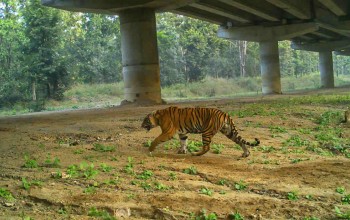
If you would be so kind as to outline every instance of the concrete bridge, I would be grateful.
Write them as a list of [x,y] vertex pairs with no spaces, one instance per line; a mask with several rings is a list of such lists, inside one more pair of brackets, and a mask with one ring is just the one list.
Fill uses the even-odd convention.
[[259,42],[261,67],[262,87],[263,94],[282,94],[280,75],[278,41],[285,40],[291,40],[293,49],[319,52],[319,65],[322,88],[334,88],[334,78],[332,52],[342,55],[350,55],[350,0],[344,0],[134,0],[130,1],[122,0],[42,0],[42,5],[73,11],[112,14],[118,14],[120,18],[122,47],[123,74],[125,85],[125,100],[132,102],[142,102],[161,103],[161,97],[159,63],[157,43],[155,12],[171,12],[203,20],[220,25],[218,36],[222,38]]

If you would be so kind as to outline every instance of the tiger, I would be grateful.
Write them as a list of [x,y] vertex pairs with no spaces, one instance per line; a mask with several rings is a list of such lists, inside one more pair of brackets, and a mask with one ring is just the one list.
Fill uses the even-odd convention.
[[255,142],[252,143],[248,142],[238,135],[238,132],[231,117],[227,113],[215,108],[190,107],[186,108],[179,108],[175,106],[170,106],[170,107],[152,112],[145,117],[141,125],[141,127],[149,131],[155,127],[160,126],[162,133],[152,141],[149,150],[150,156],[158,144],[170,140],[175,134],[179,134],[180,146],[177,153],[182,154],[187,154],[187,145],[188,133],[197,134],[202,134],[202,149],[198,152],[192,152],[192,156],[200,156],[208,152],[210,148],[211,141],[214,135],[219,131],[236,143],[242,148],[243,152],[242,157],[247,157],[251,154],[246,146],[258,146],[260,142],[259,138],[255,138]]

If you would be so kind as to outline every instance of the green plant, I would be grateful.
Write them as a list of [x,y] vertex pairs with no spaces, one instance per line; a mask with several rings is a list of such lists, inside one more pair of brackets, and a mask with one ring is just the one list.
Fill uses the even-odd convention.
[[343,219],[350,220],[350,211],[346,212],[345,213],[341,211],[338,207],[335,207],[335,212],[338,218],[339,217],[341,219]]
[[148,140],[142,144],[144,145],[142,146],[146,147],[150,147],[152,142],[152,140]]
[[88,216],[95,217],[99,217],[103,219],[104,220],[116,220],[116,218],[112,216],[105,210],[101,210],[101,211],[96,208],[97,207],[94,207],[90,208],[88,212]]
[[155,188],[157,190],[162,191],[169,190],[169,186],[166,185],[158,182],[156,182],[155,185],[154,189]]
[[25,161],[24,166],[26,168],[37,168],[38,166],[38,162],[34,159],[32,159],[27,155],[24,156]]
[[296,135],[292,135],[290,138],[283,142],[283,146],[293,146],[295,147],[308,146],[309,142],[308,140],[303,140],[299,137],[301,136]]
[[0,197],[1,197],[8,201],[13,201],[15,199],[12,194],[12,193],[8,191],[8,190],[4,188],[0,188]]
[[128,162],[127,164],[124,168],[125,173],[130,174],[134,174],[134,170],[133,169],[134,167],[133,162],[133,158],[131,157],[129,157],[127,158]]
[[172,180],[177,180],[177,174],[173,172],[170,172],[169,175],[169,179]]
[[66,172],[69,177],[73,178],[79,176],[79,170],[77,165],[72,165],[68,166],[68,167]]
[[187,148],[189,152],[196,152],[200,150],[200,147],[202,147],[202,142],[193,141],[189,141],[187,145]]
[[259,148],[257,148],[258,150],[263,152],[266,153],[272,152],[276,150],[273,146],[262,146]]
[[101,171],[104,172],[109,172],[114,168],[104,163],[101,163],[100,166]]
[[190,168],[187,168],[183,170],[184,173],[192,175],[196,175],[197,174],[197,170],[195,166],[191,166]]
[[271,133],[287,133],[287,129],[279,126],[270,126],[269,128]]
[[112,152],[116,150],[116,147],[114,146],[109,146],[103,145],[99,143],[97,143],[93,145],[93,150],[100,152]]
[[26,178],[22,177],[22,186],[25,190],[29,190],[31,186],[31,183],[26,180]]
[[217,154],[221,154],[221,153],[225,146],[221,144],[212,144],[213,153]]
[[239,191],[242,190],[246,189],[247,188],[247,184],[243,181],[241,179],[239,182],[235,182],[234,184],[234,188]]
[[60,159],[58,157],[54,157],[54,158],[52,161],[50,154],[48,154],[46,159],[44,163],[46,165],[44,166],[51,167],[60,167]]
[[319,220],[319,218],[312,216],[310,217],[304,217],[303,220]]
[[83,176],[84,177],[88,179],[92,179],[99,173],[98,170],[94,169],[94,164],[90,164],[90,165],[86,163],[81,163],[79,168],[82,172]]
[[83,154],[84,150],[83,152],[83,149],[77,149],[76,151],[75,149],[73,153],[76,154]]
[[345,189],[342,185],[341,187],[337,187],[336,190],[336,192],[340,194],[344,194],[345,193]]
[[321,125],[326,126],[332,124],[340,123],[341,122],[343,118],[343,114],[339,111],[327,111],[323,113],[317,118],[316,122]]
[[288,192],[287,195],[287,199],[293,201],[295,201],[299,199],[298,194],[297,196],[297,192]]
[[206,194],[204,195],[212,196],[213,192],[213,191],[205,187],[202,187],[200,191],[200,194]]
[[63,207],[64,208],[60,208],[57,212],[58,214],[63,215],[67,215],[68,214],[67,210]]
[[[217,215],[215,213],[211,213],[207,214],[207,211],[204,209],[202,209],[202,210],[198,216],[195,216],[195,220],[217,220]],[[194,217],[190,218],[193,219],[193,218]]]
[[237,211],[234,213],[232,213],[228,215],[228,219],[231,220],[244,220],[243,216]]
[[218,181],[218,185],[222,185],[222,186],[226,184],[227,182],[227,180],[223,179],[222,179]]
[[143,171],[140,175],[137,176],[138,179],[148,180],[149,179],[154,175],[152,171],[148,170]]
[[346,194],[348,195],[344,195],[341,199],[342,204],[350,204],[350,194]]
[[91,194],[96,193],[96,189],[97,190],[95,186],[93,185],[94,186],[89,186],[86,188],[85,188],[83,192],[87,194]]

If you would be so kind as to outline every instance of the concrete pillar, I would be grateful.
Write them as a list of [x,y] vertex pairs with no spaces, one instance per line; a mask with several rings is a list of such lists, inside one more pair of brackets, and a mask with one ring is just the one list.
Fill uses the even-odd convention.
[[278,41],[265,41],[259,43],[260,47],[260,62],[262,82],[262,93],[265,94],[281,94],[281,86],[280,71],[279,60]]
[[334,79],[333,66],[332,51],[328,51],[324,52],[319,52],[319,66],[321,78],[321,87],[324,88],[334,88]]
[[125,100],[129,102],[148,103],[161,103],[160,73],[158,53],[156,29],[155,11],[151,9],[140,8],[122,11],[119,15],[120,19],[121,35],[122,58],[124,83],[125,85],[124,91]]

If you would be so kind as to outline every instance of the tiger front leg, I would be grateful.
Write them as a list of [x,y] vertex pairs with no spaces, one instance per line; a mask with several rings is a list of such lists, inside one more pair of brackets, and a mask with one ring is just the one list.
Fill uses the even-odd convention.
[[186,154],[187,152],[187,142],[188,136],[185,134],[179,134],[180,142],[180,146],[181,144],[180,148],[179,148],[177,153],[180,154]]
[[152,152],[154,151],[157,146],[158,145],[163,142],[165,142],[171,139],[173,135],[169,134],[162,134],[160,135],[156,138],[154,139],[156,140],[152,141],[151,146],[149,148],[149,153],[152,157]]

